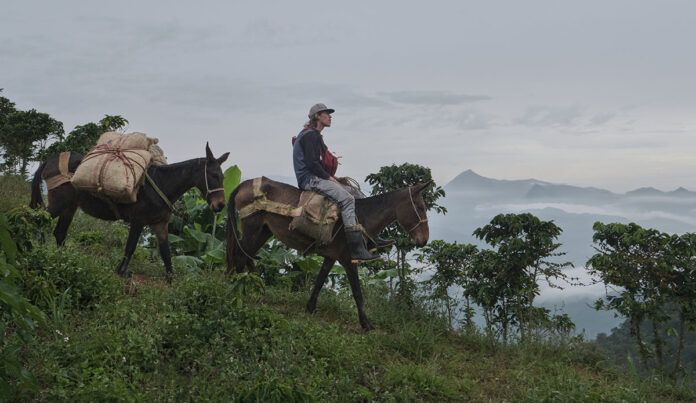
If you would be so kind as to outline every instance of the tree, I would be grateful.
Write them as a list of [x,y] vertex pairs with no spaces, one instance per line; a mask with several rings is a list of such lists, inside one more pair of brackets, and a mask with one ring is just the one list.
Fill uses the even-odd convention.
[[[0,96],[0,127],[2,127],[4,123],[5,118],[10,114],[16,111],[14,103],[7,98]],[[0,93],[4,90],[0,87]]]
[[596,309],[614,310],[630,320],[631,333],[635,337],[642,361],[645,365],[651,353],[648,349],[641,331],[641,325],[648,318],[653,324],[653,342],[656,361],[658,368],[663,368],[663,340],[660,327],[669,317],[665,312],[665,305],[670,299],[673,271],[674,257],[670,253],[670,245],[671,237],[654,229],[645,229],[634,223],[626,224],[613,223],[607,224],[596,222],[593,227],[595,232],[593,239],[597,252],[587,262],[590,273],[598,276],[606,285],[616,287],[613,294],[609,294],[603,299],[598,300],[595,305]]
[[55,142],[45,149],[38,158],[40,161],[51,155],[66,151],[72,151],[82,154],[86,154],[96,143],[101,134],[108,131],[117,131],[121,130],[129,123],[128,120],[119,115],[106,115],[97,123],[90,122],[83,125],[78,125],[61,141]]
[[562,245],[555,241],[563,230],[551,221],[542,221],[530,213],[522,214],[501,214],[494,217],[489,224],[474,231],[475,236],[498,250],[481,254],[472,278],[472,294],[484,308],[488,310],[492,320],[500,324],[503,341],[507,342],[508,336],[513,326],[517,327],[521,337],[525,337],[528,330],[532,327],[549,321],[549,313],[546,309],[533,306],[534,299],[539,293],[539,280],[544,279],[550,286],[561,288],[550,280],[554,279],[570,280],[562,270],[573,265],[569,262],[554,262],[548,259],[565,255],[557,250]]
[[[365,180],[372,186],[372,195],[383,193],[414,185],[432,181],[431,169],[415,164],[405,163],[401,165],[393,165],[380,168],[379,172],[368,175]],[[387,237],[396,240],[396,251],[397,273],[399,284],[399,294],[409,300],[414,284],[409,277],[409,266],[406,260],[407,254],[415,248],[407,233],[395,223],[385,229]],[[434,183],[421,193],[428,211],[433,210],[438,213],[446,214],[446,208],[437,204],[437,200],[445,196],[445,191]]]
[[673,374],[677,374],[682,370],[681,363],[682,354],[684,349],[684,340],[687,329],[693,330],[696,326],[696,234],[692,233],[688,233],[683,235],[670,237],[669,245],[671,264],[673,271],[670,287],[674,302],[679,313],[679,328],[677,331],[678,340],[675,355],[675,364],[673,368]]
[[99,125],[102,131],[102,132],[111,131],[122,131],[129,123],[129,121],[123,117],[119,115],[106,115],[99,121]]
[[[441,240],[435,240],[424,247],[418,255],[418,261],[424,264],[423,270],[432,270],[434,275],[425,283],[432,288],[432,298],[444,304],[450,326],[452,326],[454,315],[454,311],[458,298],[451,295],[452,286],[459,286],[464,290],[469,288],[469,274],[474,260],[478,251],[475,245],[468,244],[448,243]],[[474,328],[473,318],[474,313],[469,296],[465,295],[464,318],[464,329],[469,330]]]
[[52,118],[47,114],[32,109],[28,111],[13,111],[3,117],[0,129],[0,145],[3,150],[3,162],[2,169],[7,173],[13,174],[18,173],[26,178],[28,164],[38,156],[50,139],[62,140],[64,132],[62,123]]
[[22,388],[35,386],[35,380],[23,363],[21,350],[29,345],[35,333],[37,326],[45,322],[45,315],[22,295],[20,284],[22,276],[15,266],[18,256],[22,251],[15,242],[16,234],[13,234],[12,228],[4,214],[0,214],[0,330],[0,384],[0,400],[11,399],[9,394],[13,386]]

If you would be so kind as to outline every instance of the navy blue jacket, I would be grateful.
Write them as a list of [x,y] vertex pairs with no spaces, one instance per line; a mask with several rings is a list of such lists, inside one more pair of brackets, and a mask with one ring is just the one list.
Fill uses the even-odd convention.
[[310,178],[314,176],[324,179],[329,179],[330,175],[326,171],[321,164],[321,155],[327,149],[321,133],[314,129],[305,129],[299,133],[293,146],[293,164],[298,186],[303,190]]

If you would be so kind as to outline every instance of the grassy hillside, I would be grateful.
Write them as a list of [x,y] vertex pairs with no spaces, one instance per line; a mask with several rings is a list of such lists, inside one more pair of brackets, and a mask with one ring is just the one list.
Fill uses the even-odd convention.
[[[368,314],[378,330],[367,333],[360,330],[350,290],[323,291],[315,316],[303,313],[309,290],[292,291],[290,286],[259,287],[255,277],[243,276],[229,279],[219,270],[192,272],[179,267],[172,285],[165,284],[160,259],[139,248],[131,264],[135,276],[126,282],[112,273],[121,256],[127,230],[123,224],[99,222],[79,213],[65,248],[57,249],[52,239],[24,255],[19,264],[23,293],[47,314],[47,322],[39,328],[37,336],[21,350],[22,359],[36,378],[36,388],[14,388],[10,400],[129,401],[211,400],[218,401],[641,401],[688,401],[696,399],[694,391],[676,388],[659,379],[639,380],[612,367],[593,346],[573,339],[552,343],[537,342],[510,346],[494,346],[482,335],[450,333],[446,323],[420,305],[403,306],[386,298],[383,287],[365,284]],[[12,180],[12,197],[3,197],[2,211],[28,201],[25,184]],[[9,188],[6,177],[2,187]]]

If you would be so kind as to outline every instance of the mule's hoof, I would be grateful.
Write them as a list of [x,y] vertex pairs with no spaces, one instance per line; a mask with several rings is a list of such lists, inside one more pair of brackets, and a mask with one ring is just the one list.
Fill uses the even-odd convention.
[[132,273],[126,269],[127,270],[122,270],[118,269],[116,272],[119,276],[125,279],[128,279],[132,277]]
[[368,321],[363,321],[365,322],[361,322],[361,324],[363,331],[367,332],[371,331],[375,329],[373,325]]

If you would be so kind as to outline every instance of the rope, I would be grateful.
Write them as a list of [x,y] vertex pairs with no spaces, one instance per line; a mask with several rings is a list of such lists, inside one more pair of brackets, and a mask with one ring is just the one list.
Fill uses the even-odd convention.
[[[233,229],[232,228],[233,235],[235,239],[235,241],[239,249],[243,252],[246,257],[253,261],[257,260],[257,258],[255,257],[250,256],[244,249],[241,245],[237,236],[237,232]],[[233,225],[237,225],[236,220],[233,224]]]
[[178,216],[184,217],[183,212],[176,208],[167,197],[163,192],[145,170],[145,176],[147,180],[156,192],[160,197],[167,205],[171,211],[175,212]]

